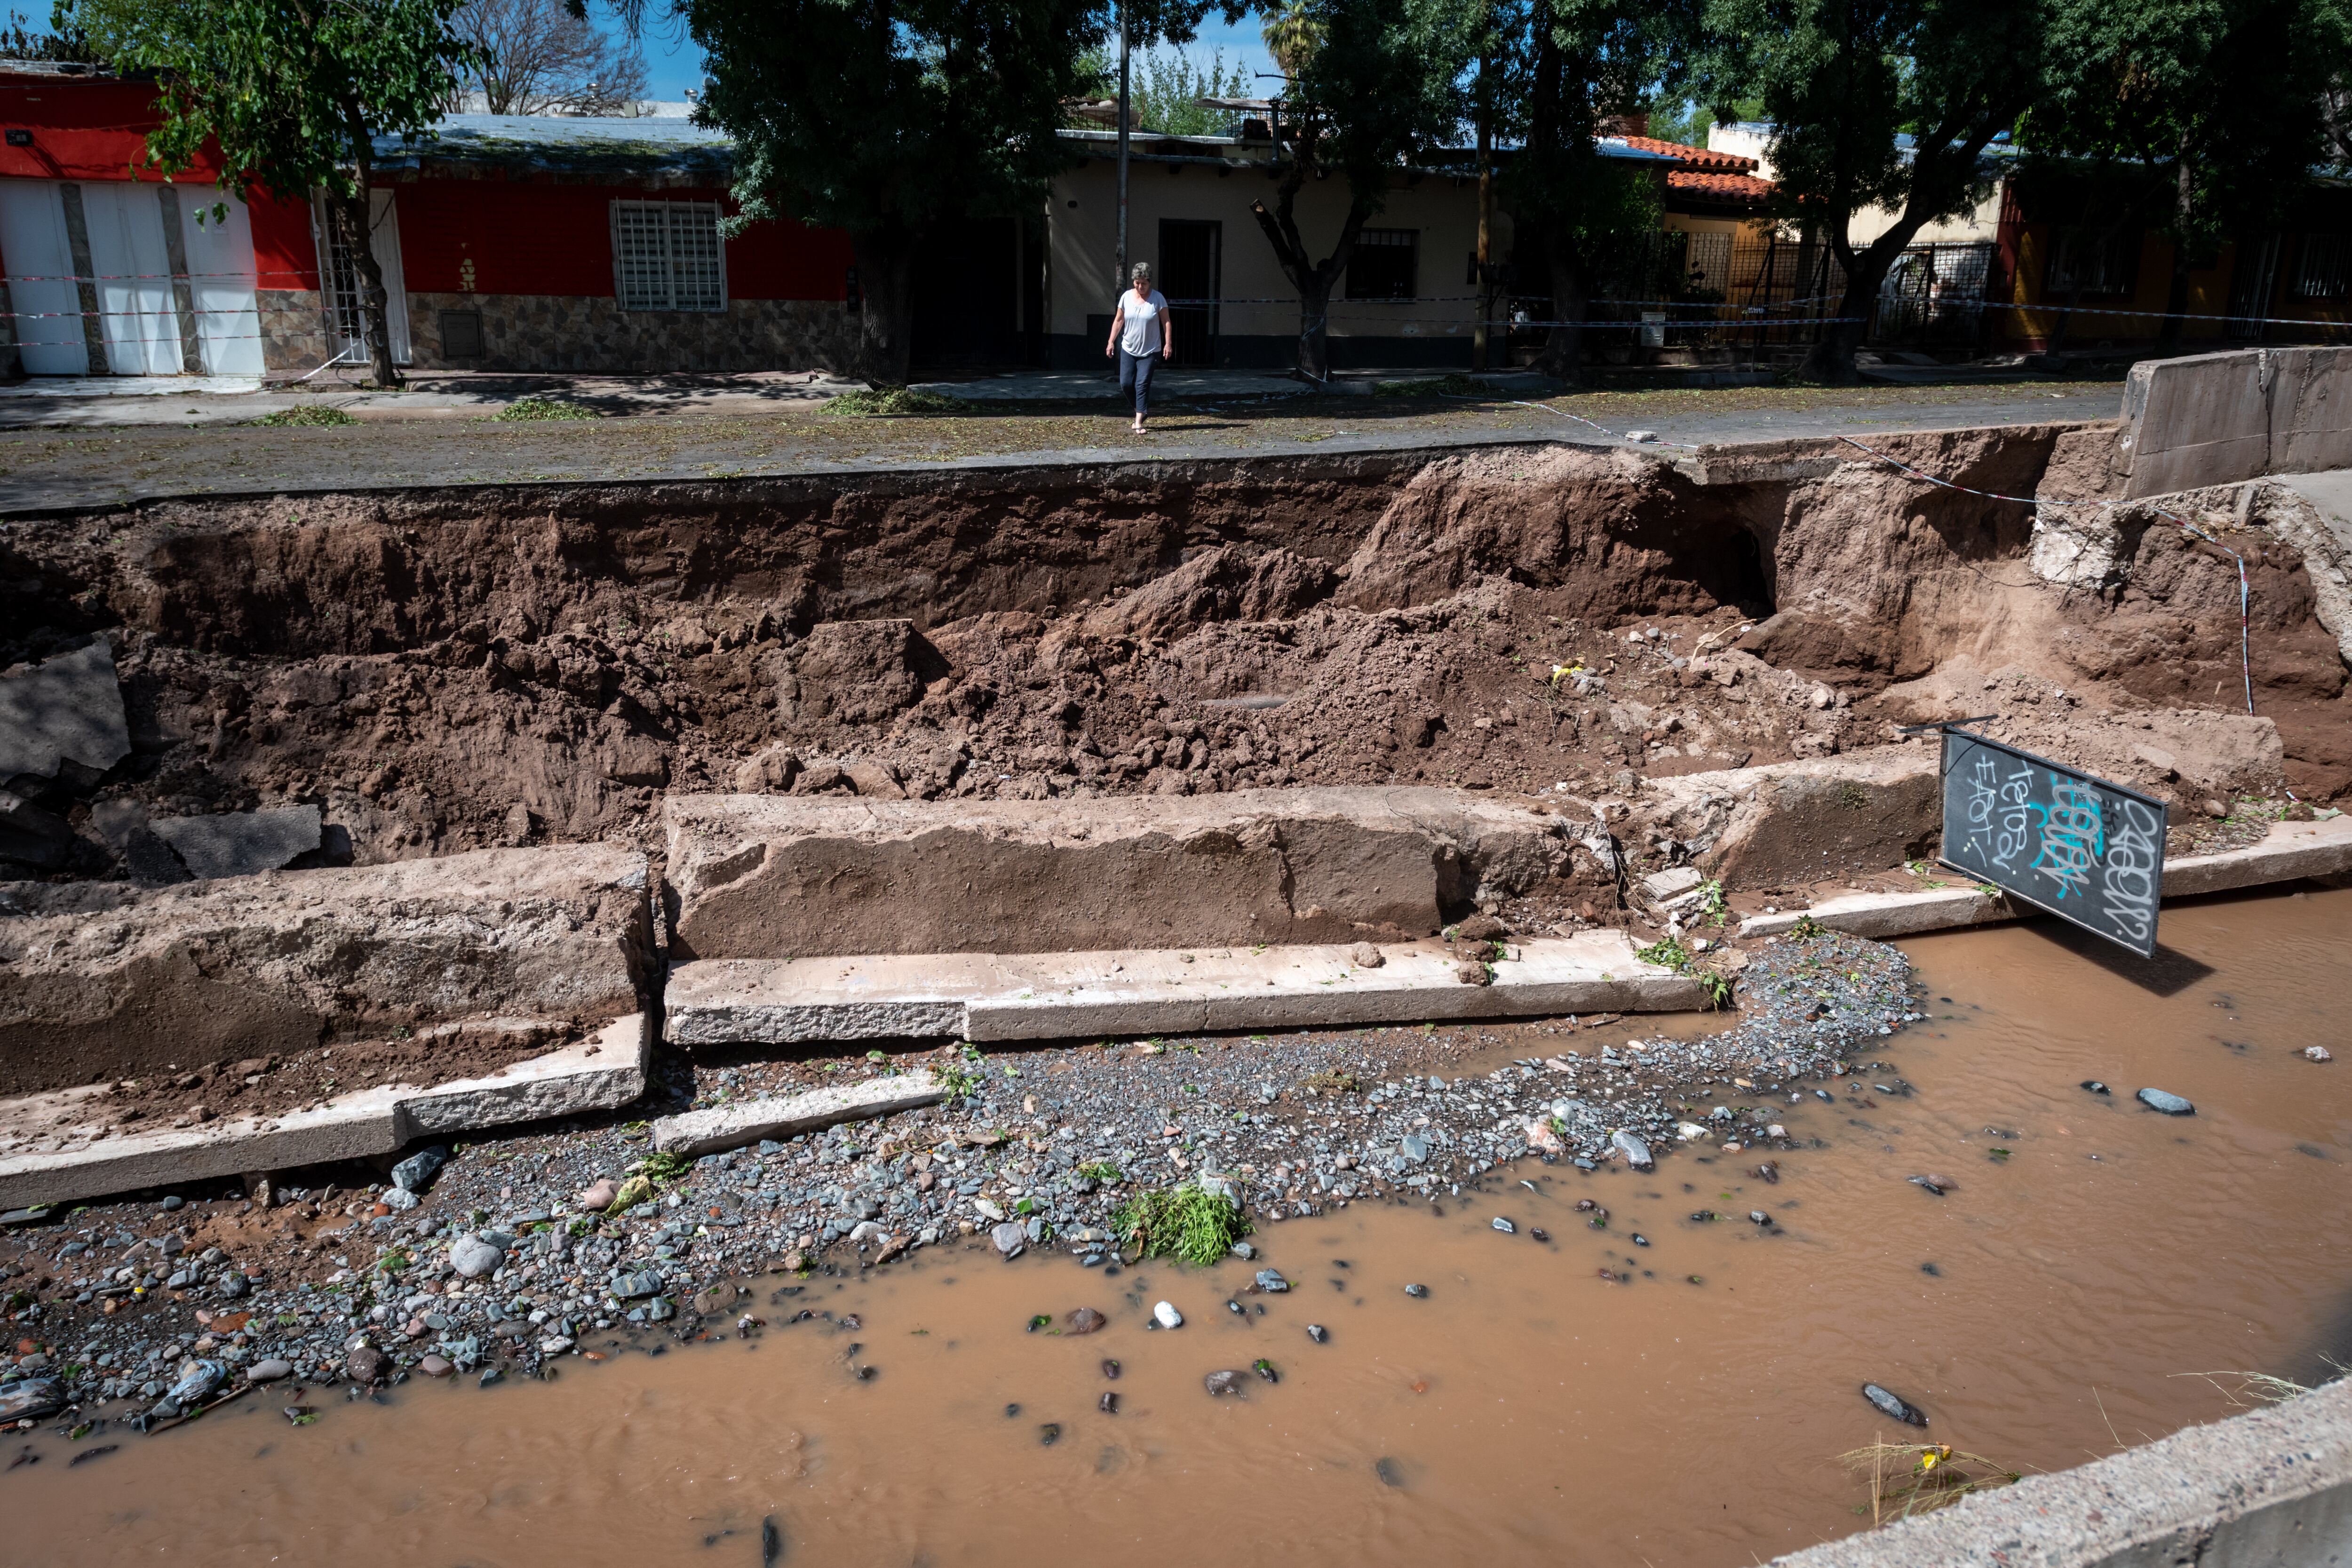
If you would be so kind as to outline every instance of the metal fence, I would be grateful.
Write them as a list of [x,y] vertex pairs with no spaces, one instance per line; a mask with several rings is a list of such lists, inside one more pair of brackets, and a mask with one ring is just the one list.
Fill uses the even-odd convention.
[[[1740,233],[1661,231],[1625,251],[1595,280],[1586,320],[1601,325],[1594,336],[1604,355],[1618,348],[1730,351],[1735,358],[1816,342],[1841,308],[1848,279],[1828,245],[1818,240]],[[1872,305],[1864,342],[1875,346],[1957,353],[1975,353],[1988,344],[1989,315],[1983,306],[1995,274],[1995,247],[1990,241],[1915,245],[1900,254]],[[1549,321],[1551,300],[1525,297],[1515,300],[1515,313],[1528,321]],[[1515,341],[1539,342],[1542,329],[1515,334]]]

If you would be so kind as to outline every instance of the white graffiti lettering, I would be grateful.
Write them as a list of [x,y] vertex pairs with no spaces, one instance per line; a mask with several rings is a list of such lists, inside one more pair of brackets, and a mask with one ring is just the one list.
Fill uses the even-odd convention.
[[2032,777],[2031,769],[2021,763],[1999,788],[2003,805],[1999,817],[1999,828],[1994,862],[2006,870],[2014,870],[2017,858],[2028,846],[2032,837],[2032,808],[2031,803]]
[[2143,803],[2126,799],[2117,802],[2116,823],[2107,845],[2102,891],[2107,917],[2134,942],[2146,943],[2154,932],[2160,896],[2163,848],[2160,814]]

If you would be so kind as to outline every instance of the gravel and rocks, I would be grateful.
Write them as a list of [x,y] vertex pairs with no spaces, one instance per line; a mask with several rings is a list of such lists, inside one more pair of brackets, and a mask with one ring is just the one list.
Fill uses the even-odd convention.
[[1691,1144],[1767,1154],[1789,1144],[1773,1114],[1806,1092],[1876,1101],[1910,1093],[1890,1064],[1863,1056],[1918,1015],[1901,953],[1868,940],[1827,933],[1749,948],[1729,1029],[1682,1039],[1692,1020],[1562,1019],[1463,1027],[1418,1026],[1066,1046],[990,1056],[971,1048],[765,1063],[666,1060],[656,1094],[669,1108],[745,1098],[926,1062],[953,1068],[969,1092],[944,1106],[687,1162],[653,1154],[644,1122],[586,1119],[457,1149],[420,1192],[356,1164],[176,1192],[181,1206],[130,1200],[0,1228],[0,1289],[18,1351],[0,1371],[0,1418],[152,1421],[195,1379],[214,1400],[257,1383],[347,1386],[422,1376],[528,1375],[620,1336],[726,1334],[749,1310],[731,1282],[761,1272],[841,1275],[940,1246],[1057,1254],[1087,1268],[1120,1263],[1112,1215],[1130,1194],[1189,1180],[1241,1201],[1258,1226],[1365,1202],[1449,1201],[1515,1180],[1516,1163],[1665,1162]]

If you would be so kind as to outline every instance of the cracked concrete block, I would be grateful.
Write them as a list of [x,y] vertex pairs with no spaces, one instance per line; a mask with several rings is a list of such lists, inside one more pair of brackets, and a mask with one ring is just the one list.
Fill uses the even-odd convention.
[[1235,792],[1200,797],[1154,796],[1035,801],[939,801],[760,795],[672,795],[666,803],[676,952],[680,958],[760,958],[795,954],[1019,952],[1171,947],[1212,942],[1353,941],[1365,934],[1424,935],[1484,896],[1515,893],[1569,870],[1569,829],[1560,818],[1491,798],[1431,788],[1335,787]]
[[317,805],[301,805],[251,812],[160,819],[148,823],[149,831],[170,847],[191,875],[199,879],[243,876],[283,868],[294,859],[321,847],[322,814]]
[[1689,845],[1698,865],[1731,889],[1815,880],[1831,876],[1874,872],[1933,853],[1940,838],[1939,752],[1932,742],[1870,748],[1835,757],[1647,780],[1639,810],[1643,821]]
[[27,774],[52,779],[67,764],[77,764],[95,778],[130,753],[131,744],[110,643],[102,637],[81,648],[0,679],[0,782]]
[[513,1018],[586,1031],[645,1008],[654,956],[645,857],[619,845],[499,850],[355,868],[282,871],[147,889],[119,883],[14,883],[0,889],[0,1094],[24,1094],[131,1076],[170,1063],[192,1064],[288,1052],[334,1040]]

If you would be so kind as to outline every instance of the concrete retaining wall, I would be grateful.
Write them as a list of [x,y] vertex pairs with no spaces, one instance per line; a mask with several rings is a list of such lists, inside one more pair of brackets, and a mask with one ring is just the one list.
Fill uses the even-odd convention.
[[110,882],[0,884],[0,1095],[35,1093],[183,1065],[260,1057],[408,1027],[423,1037],[443,1026],[499,1037],[539,1024],[588,1031],[645,1008],[654,954],[645,856],[623,845],[482,851],[363,868],[273,872],[151,889]]
[[2031,1477],[2012,1487],[1969,1499],[1948,1510],[1774,1560],[1787,1568],[2342,1568],[2352,1563],[2352,1384],[2339,1382],[2282,1405],[2261,1408],[2054,1475]]
[[1512,894],[1572,871],[1571,848],[1593,826],[1475,795],[1413,787],[1314,787],[1185,797],[1132,796],[1040,801],[903,801],[814,796],[671,795],[666,803],[675,954],[681,958],[761,958],[835,954],[1065,952],[1218,943],[1292,943],[1425,936],[1482,898]]
[[2228,484],[2275,474],[2352,468],[2352,350],[2327,348],[2261,349],[2141,362],[2133,367],[2126,386],[2117,458],[2124,498],[2134,499]]

